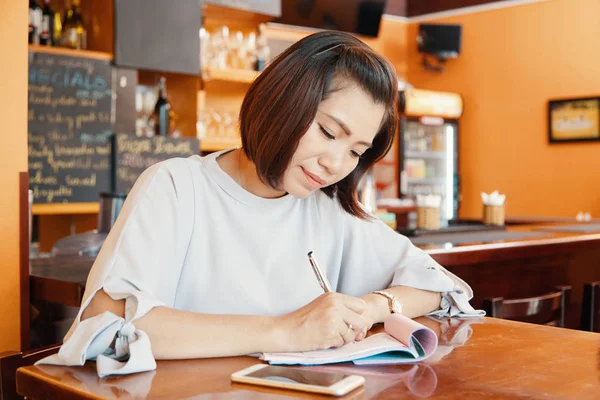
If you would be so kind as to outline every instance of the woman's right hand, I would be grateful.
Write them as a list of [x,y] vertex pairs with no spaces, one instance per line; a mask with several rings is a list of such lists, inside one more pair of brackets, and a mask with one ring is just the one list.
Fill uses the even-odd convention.
[[277,326],[282,329],[282,351],[288,352],[317,350],[340,346],[344,344],[364,339],[368,325],[366,320],[362,315],[366,308],[365,301],[359,298],[332,292],[324,294],[305,306],[295,311],[277,318],[279,319]]

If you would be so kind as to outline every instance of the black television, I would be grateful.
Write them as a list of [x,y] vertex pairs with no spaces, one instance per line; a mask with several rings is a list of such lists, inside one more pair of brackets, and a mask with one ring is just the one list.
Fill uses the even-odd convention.
[[365,36],[375,37],[378,35],[381,18],[384,11],[387,0],[284,0],[281,5],[282,9],[281,16],[272,22],[283,24],[327,30],[338,30]]
[[441,59],[455,58],[460,54],[461,48],[461,42],[462,26],[449,24],[420,24],[417,39],[418,47],[418,51],[422,53],[434,55]]

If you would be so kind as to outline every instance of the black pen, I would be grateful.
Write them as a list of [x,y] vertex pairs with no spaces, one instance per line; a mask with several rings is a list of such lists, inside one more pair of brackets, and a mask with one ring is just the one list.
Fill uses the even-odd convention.
[[312,251],[311,250],[308,254],[309,261],[315,274],[320,285],[323,289],[325,293],[332,292],[331,286],[327,278]]

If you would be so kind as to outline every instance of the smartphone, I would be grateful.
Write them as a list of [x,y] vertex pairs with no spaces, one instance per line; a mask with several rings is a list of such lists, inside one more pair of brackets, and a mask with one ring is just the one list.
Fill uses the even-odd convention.
[[338,396],[344,395],[359,387],[364,385],[365,381],[364,377],[356,375],[348,375],[340,373],[331,373],[290,367],[274,366],[266,364],[257,364],[243,370],[233,373],[231,376],[232,381],[236,382],[281,388]]

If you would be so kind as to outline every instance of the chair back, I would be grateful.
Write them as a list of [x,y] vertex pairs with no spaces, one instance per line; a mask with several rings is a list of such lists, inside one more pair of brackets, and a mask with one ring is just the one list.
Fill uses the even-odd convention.
[[565,316],[570,300],[571,286],[557,286],[555,292],[535,297],[512,299],[505,299],[502,297],[484,299],[483,303],[483,307],[488,316],[538,324],[542,324],[563,327],[565,326]]
[[28,350],[24,352],[6,352],[0,353],[0,400],[20,400],[24,398],[17,394],[16,387],[16,373],[18,368],[31,365],[43,358],[49,356],[58,352],[60,345],[55,345],[38,349]]
[[584,288],[582,304],[581,327],[582,330],[596,332],[600,332],[600,281],[584,284]]

